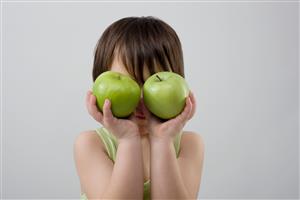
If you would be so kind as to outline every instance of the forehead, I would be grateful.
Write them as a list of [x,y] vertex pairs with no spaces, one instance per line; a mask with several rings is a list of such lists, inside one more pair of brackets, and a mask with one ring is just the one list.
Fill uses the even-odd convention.
[[111,67],[110,65],[110,70],[113,71],[121,73],[126,75],[130,75],[129,73],[122,62],[119,58],[119,56],[115,56],[115,59],[114,57]]
[[128,71],[126,70],[125,66],[124,66],[120,64],[112,64],[111,68],[109,69],[112,71],[118,72],[125,75],[130,75]]
[[[118,72],[125,75],[131,76],[133,79],[138,80],[138,79],[134,74],[130,74],[124,65],[121,60],[116,57],[113,61],[111,66],[110,67],[110,71],[113,71]],[[145,66],[142,67],[137,69],[142,70],[143,70],[143,77],[141,77],[145,80],[150,76],[148,68]]]

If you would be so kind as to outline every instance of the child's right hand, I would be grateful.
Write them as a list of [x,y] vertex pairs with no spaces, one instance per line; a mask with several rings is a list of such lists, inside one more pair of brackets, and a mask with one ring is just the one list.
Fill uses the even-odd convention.
[[134,121],[135,120],[133,114],[128,120],[126,119],[119,119],[113,116],[113,115],[110,108],[111,106],[111,102],[107,99],[103,106],[103,113],[100,112],[96,104],[96,98],[92,93],[91,91],[88,91],[86,98],[86,105],[89,113],[94,119],[100,123],[111,133],[118,139],[126,139],[137,136],[140,136],[139,131],[139,129],[137,125]]

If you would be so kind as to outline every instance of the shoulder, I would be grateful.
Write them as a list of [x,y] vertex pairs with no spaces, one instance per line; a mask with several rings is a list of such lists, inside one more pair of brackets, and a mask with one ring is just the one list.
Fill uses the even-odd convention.
[[204,146],[204,140],[202,136],[198,133],[190,131],[184,131],[182,137],[182,141],[185,143],[193,144],[197,145]]
[[180,143],[181,149],[181,154],[183,154],[183,156],[195,155],[196,156],[203,156],[205,147],[204,140],[202,136],[198,133],[190,131],[184,131],[181,138],[181,145]]
[[111,172],[112,167],[112,162],[108,157],[104,149],[104,145],[101,140],[98,134],[95,130],[90,130],[81,132],[75,137],[73,151],[73,158],[75,162],[76,170],[80,180],[80,184],[81,192],[90,195],[98,195],[99,190],[93,190],[93,188],[103,188],[106,183],[108,179],[103,177],[107,177]]
[[203,167],[204,159],[204,141],[201,135],[197,133],[188,131],[184,131],[182,136],[181,145],[181,149],[178,160],[178,163],[180,167],[183,179],[184,180],[186,185],[189,185],[188,189],[190,194],[194,197],[193,198],[197,197],[197,195],[199,191],[200,186]]
[[95,130],[86,130],[88,131],[83,131],[78,134],[75,138],[74,143],[74,150],[89,150],[104,150],[104,145],[101,140],[99,136]]

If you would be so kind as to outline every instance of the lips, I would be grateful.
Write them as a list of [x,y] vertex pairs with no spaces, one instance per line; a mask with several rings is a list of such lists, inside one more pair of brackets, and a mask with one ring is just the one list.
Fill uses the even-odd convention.
[[144,113],[144,106],[143,101],[142,99],[139,103],[138,107],[136,108],[135,117],[139,118],[140,119],[146,119],[146,117]]
[[146,119],[146,116],[142,113],[136,113],[135,116],[136,117],[140,119]]
[[140,119],[146,119],[146,117],[143,111],[138,109],[137,109],[135,113],[135,117],[139,118]]

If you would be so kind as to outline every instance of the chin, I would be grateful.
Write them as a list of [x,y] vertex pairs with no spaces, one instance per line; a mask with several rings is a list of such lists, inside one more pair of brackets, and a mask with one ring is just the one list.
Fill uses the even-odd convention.
[[147,119],[137,119],[137,122],[139,126],[145,126],[147,123]]
[[147,128],[143,126],[139,126],[139,131],[141,135],[148,135],[148,133]]

